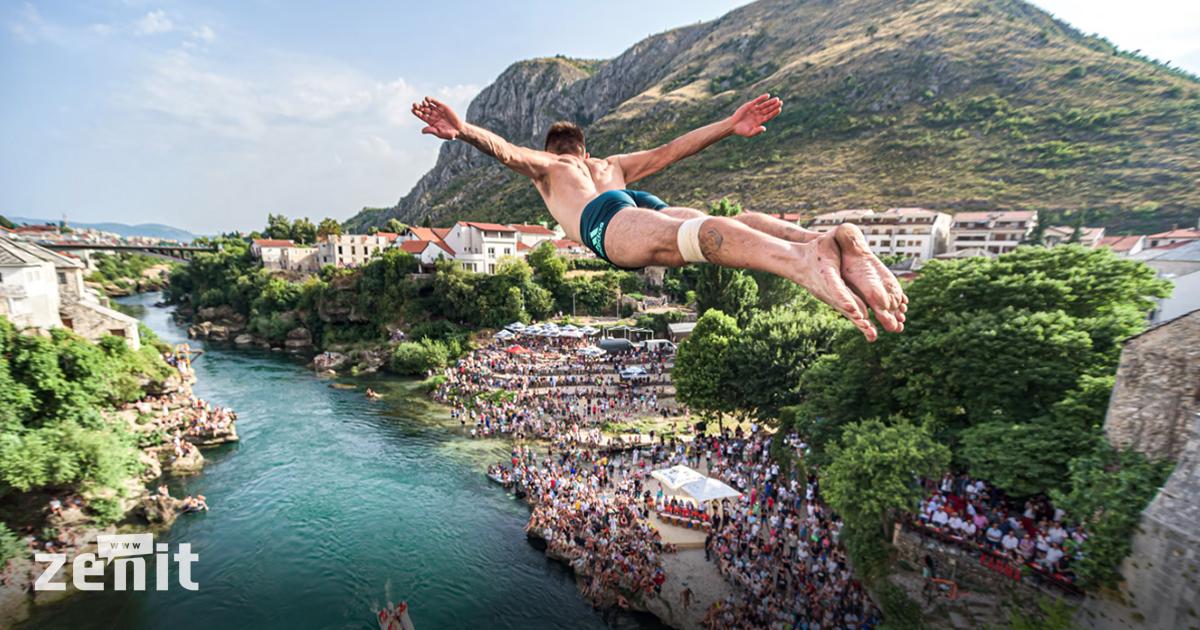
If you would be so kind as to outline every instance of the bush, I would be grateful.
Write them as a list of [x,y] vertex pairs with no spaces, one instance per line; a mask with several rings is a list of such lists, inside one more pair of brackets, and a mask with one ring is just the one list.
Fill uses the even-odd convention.
[[393,350],[390,366],[392,372],[402,375],[415,376],[424,374],[432,369],[443,367],[449,362],[450,352],[445,342],[428,339],[424,339],[418,342],[405,342],[396,346]]
[[926,627],[918,604],[910,598],[902,588],[887,581],[878,591],[880,598],[880,607],[885,621],[881,628],[891,629],[918,630]]
[[11,530],[2,522],[0,522],[0,570],[12,559],[16,558],[25,553],[27,549],[17,534]]
[[102,527],[116,523],[122,520],[125,515],[121,499],[115,496],[113,497],[96,497],[91,499],[88,503],[88,508],[92,515],[96,523]]

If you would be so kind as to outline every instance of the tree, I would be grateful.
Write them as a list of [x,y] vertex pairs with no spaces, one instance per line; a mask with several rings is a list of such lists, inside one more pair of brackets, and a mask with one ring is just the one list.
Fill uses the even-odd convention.
[[959,457],[968,467],[972,475],[986,480],[1014,496],[1030,496],[1051,489],[1060,489],[1067,481],[1068,464],[1074,457],[1094,450],[1100,439],[1098,435],[1081,432],[1048,419],[1013,423],[1002,421],[982,422],[962,431]]
[[822,490],[829,503],[844,519],[847,524],[870,525],[885,538],[890,537],[893,520],[898,513],[912,511],[925,493],[917,478],[939,476],[950,463],[950,450],[935,441],[927,427],[896,418],[888,423],[875,419],[860,421],[847,426],[840,439],[829,446],[830,464],[825,468]]
[[311,222],[307,217],[296,219],[292,225],[291,233],[291,237],[297,244],[310,245],[316,242],[317,238],[317,226]]
[[678,399],[707,419],[720,418],[723,414],[732,412],[736,409],[733,392],[733,376],[729,369],[728,354],[739,338],[740,332],[736,320],[716,309],[705,312],[699,319],[691,335],[679,345],[672,374]]
[[728,386],[735,390],[737,407],[749,411],[755,411],[761,420],[777,419],[781,407],[797,404],[801,399],[799,388],[801,377],[818,358],[829,353],[836,334],[845,328],[844,319],[827,307],[810,298],[798,306],[780,307],[764,312],[758,311],[741,333],[728,353],[729,369],[734,376]]
[[1142,513],[1167,478],[1171,466],[1170,462],[1152,462],[1136,451],[1118,451],[1104,443],[1090,455],[1077,458],[1070,463],[1068,491],[1050,493],[1055,505],[1080,520],[1089,537],[1083,544],[1082,557],[1072,565],[1083,587],[1115,586],[1120,579],[1120,564],[1132,548],[1132,538]]
[[335,236],[340,235],[342,231],[341,226],[337,221],[331,218],[323,218],[320,222],[317,229],[317,237],[320,238],[331,235]]
[[0,227],[3,227],[7,229],[15,229],[16,225],[11,221],[7,218],[0,214]]
[[408,226],[395,218],[389,218],[384,227],[387,232],[399,234],[408,230]]
[[263,232],[264,238],[285,240],[292,238],[292,225],[289,219],[285,215],[272,213],[268,215],[267,227]]
[[527,255],[526,260],[533,270],[535,279],[544,287],[553,292],[562,284],[567,268],[566,262],[558,253],[552,242],[544,241],[539,244]]

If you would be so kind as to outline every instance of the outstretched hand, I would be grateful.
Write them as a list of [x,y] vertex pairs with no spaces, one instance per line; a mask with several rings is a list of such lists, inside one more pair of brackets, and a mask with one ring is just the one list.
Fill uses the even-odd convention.
[[744,104],[738,108],[731,118],[734,126],[732,131],[739,136],[752,137],[766,131],[765,123],[773,119],[781,112],[782,102],[779,97],[772,97],[768,94],[764,94]]
[[428,125],[422,129],[422,134],[430,134],[445,140],[452,140],[456,138],[463,128],[463,122],[459,117],[450,107],[431,97],[425,97],[424,101],[412,104],[412,113]]

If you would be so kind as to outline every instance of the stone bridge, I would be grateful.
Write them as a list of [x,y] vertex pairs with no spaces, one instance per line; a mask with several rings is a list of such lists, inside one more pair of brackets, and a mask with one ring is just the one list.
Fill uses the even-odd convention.
[[138,253],[160,258],[185,262],[190,261],[197,253],[218,251],[217,246],[175,245],[144,245],[72,243],[48,242],[39,244],[48,249],[58,252],[71,252],[85,259],[89,253],[95,252],[118,253],[123,252]]

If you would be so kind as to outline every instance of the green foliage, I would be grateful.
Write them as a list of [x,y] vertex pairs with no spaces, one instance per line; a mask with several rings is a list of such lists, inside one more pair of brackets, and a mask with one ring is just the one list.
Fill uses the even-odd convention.
[[1071,630],[1076,627],[1073,621],[1075,607],[1061,597],[1053,599],[1042,597],[1037,600],[1037,610],[1028,610],[1014,606],[1010,610],[1008,630]]
[[950,463],[950,452],[947,447],[936,442],[928,428],[895,417],[889,424],[877,419],[860,421],[847,426],[840,439],[828,447],[830,462],[824,471],[823,491],[829,503],[843,518],[847,524],[866,530],[872,528],[885,539],[889,534],[894,516],[900,512],[911,511],[925,493],[917,478],[938,476]]
[[5,523],[0,522],[0,569],[6,566],[9,560],[19,557],[27,552],[27,546],[23,544],[20,538],[16,533],[9,529]]
[[88,509],[97,525],[101,527],[105,527],[119,522],[124,518],[125,512],[122,506],[122,502],[120,498],[115,496],[101,496],[91,498],[88,502]]
[[444,367],[450,359],[451,355],[450,350],[445,342],[426,338],[416,342],[405,342],[397,345],[393,350],[389,366],[392,372],[402,375],[411,376],[423,375],[432,369]]
[[143,254],[123,252],[112,254],[96,252],[91,259],[96,269],[87,276],[88,281],[112,285],[120,289],[160,290],[164,284],[163,280],[156,278],[147,278],[142,275],[148,269],[165,262]]
[[335,220],[331,218],[324,218],[318,223],[317,232],[318,239],[328,235],[340,235],[342,231],[341,225]]
[[926,627],[919,604],[911,599],[902,588],[887,581],[878,590],[880,600],[879,605],[885,621],[879,627],[883,630],[920,630]]
[[8,229],[14,229],[16,226],[12,221],[0,214],[0,227]]
[[122,340],[110,337],[95,345],[64,329],[55,329],[49,338],[18,335],[7,318],[0,318],[0,495],[54,485],[92,485],[100,487],[117,487],[139,467],[135,445],[129,427],[120,420],[106,418],[101,412],[141,397],[143,383],[162,382],[172,371],[162,360],[152,344],[135,353]]
[[736,321],[715,308],[706,312],[700,317],[692,334],[679,345],[672,374],[672,380],[675,385],[678,399],[705,418],[714,418],[736,410],[735,399],[732,386],[733,378],[730,368],[729,354],[736,344],[741,333]]
[[724,386],[734,391],[736,406],[741,409],[752,410],[763,420],[776,419],[782,407],[800,403],[799,381],[805,371],[823,355],[828,354],[835,335],[847,327],[844,318],[815,300],[809,299],[801,303],[756,313],[735,340],[726,357],[732,377]]
[[1135,451],[1117,451],[1104,444],[1091,454],[1074,459],[1069,466],[1069,485],[1067,490],[1051,492],[1051,496],[1057,506],[1080,519],[1089,537],[1083,545],[1082,557],[1072,566],[1084,587],[1115,586],[1120,579],[1120,562],[1130,553],[1132,537],[1141,515],[1169,474],[1171,466],[1169,462],[1153,462]]

